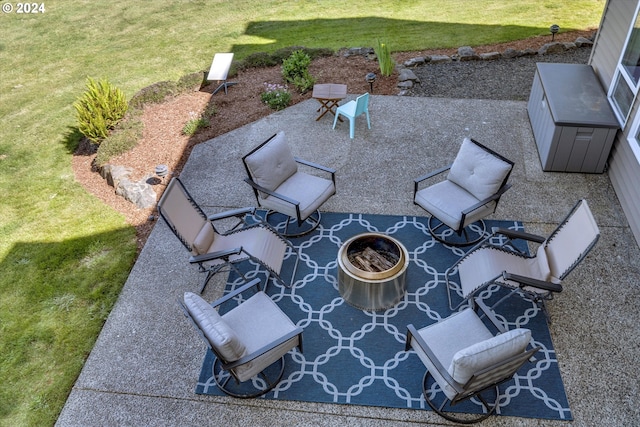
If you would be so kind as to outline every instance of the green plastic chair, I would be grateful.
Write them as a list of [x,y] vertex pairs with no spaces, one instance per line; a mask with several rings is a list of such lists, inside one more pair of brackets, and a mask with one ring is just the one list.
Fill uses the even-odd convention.
[[333,129],[335,129],[336,123],[340,115],[342,115],[348,118],[350,122],[350,138],[354,139],[355,123],[355,118],[364,113],[366,116],[368,128],[371,128],[368,109],[369,93],[366,93],[357,97],[356,100],[353,100],[337,108],[333,124]]

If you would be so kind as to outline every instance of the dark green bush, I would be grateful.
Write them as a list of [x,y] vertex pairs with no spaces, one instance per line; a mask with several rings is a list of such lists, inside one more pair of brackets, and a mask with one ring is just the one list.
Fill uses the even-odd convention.
[[176,90],[180,92],[184,92],[189,91],[196,88],[200,88],[205,81],[206,74],[202,72],[195,72],[183,76],[179,79],[176,85]]
[[123,119],[118,124],[111,134],[106,138],[102,142],[99,146],[96,155],[95,162],[96,166],[100,167],[108,163],[110,159],[121,154],[125,153],[135,147],[142,135],[143,125],[141,118],[142,111],[137,109],[131,109]]
[[130,102],[131,106],[137,108],[142,108],[143,105],[150,103],[159,103],[164,101],[167,97],[175,95],[178,91],[178,86],[176,82],[170,81],[162,81],[143,88],[133,96]]
[[277,60],[277,58],[270,54],[265,52],[260,52],[249,55],[242,62],[241,67],[246,69],[251,68],[258,68],[275,66],[280,64],[282,62]]
[[128,104],[123,92],[104,79],[97,81],[91,78],[87,78],[87,89],[84,93],[73,105],[75,109],[78,122],[78,128],[80,132],[96,144],[100,144],[102,140],[108,136],[109,131],[115,127],[118,122],[125,114],[128,108]]
[[311,62],[311,57],[302,50],[295,50],[289,57],[283,61],[282,68],[282,75],[285,81],[294,85],[300,93],[304,93],[314,86],[315,80],[309,72],[308,68]]
[[308,55],[312,60],[321,57],[331,56],[335,53],[333,50],[325,48],[308,48],[296,46],[291,47],[281,48],[272,53],[262,52],[255,53],[248,56],[238,63],[237,68],[244,69],[268,67],[280,65],[295,51],[301,50]]

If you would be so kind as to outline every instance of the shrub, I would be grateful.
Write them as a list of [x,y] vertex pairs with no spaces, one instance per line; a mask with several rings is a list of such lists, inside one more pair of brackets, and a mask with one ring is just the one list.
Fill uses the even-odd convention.
[[304,93],[313,87],[315,80],[308,71],[308,68],[311,62],[311,57],[302,50],[295,50],[288,58],[283,61],[282,68],[282,74],[285,81],[293,84],[300,93]]
[[288,90],[286,86],[275,84],[269,84],[265,83],[265,91],[261,95],[261,100],[265,103],[271,108],[275,110],[281,110],[285,108],[289,105],[291,99],[291,95]]
[[185,125],[182,130],[182,133],[186,135],[193,135],[199,130],[203,128],[211,126],[211,120],[217,113],[216,107],[214,103],[210,102],[205,108],[198,116],[195,112],[190,112],[190,119]]
[[262,52],[252,53],[237,63],[237,67],[241,69],[260,68],[274,66],[281,64],[296,50],[300,50],[306,53],[312,60],[321,57],[331,56],[335,53],[333,50],[326,48],[316,48],[294,47],[284,47],[286,48],[281,48],[272,53]]
[[243,68],[257,68],[268,67],[277,65],[282,62],[277,60],[275,57],[265,52],[258,52],[250,55],[246,57],[243,61]]
[[126,115],[118,124],[110,135],[102,141],[97,150],[95,161],[96,166],[101,167],[108,163],[111,158],[125,153],[135,147],[142,136],[143,126],[141,118],[142,111],[137,109],[131,109]]
[[130,102],[131,105],[136,108],[142,108],[145,104],[152,103],[159,103],[164,101],[168,96],[172,96],[178,92],[177,83],[172,81],[162,81],[143,88],[133,96]]
[[198,115],[194,112],[190,112],[190,118],[184,126],[182,130],[182,134],[192,136],[200,129],[209,126],[210,124],[209,120],[202,115]]
[[75,108],[80,132],[95,143],[99,144],[103,139],[107,137],[109,132],[125,114],[128,108],[128,104],[123,92],[119,89],[114,87],[105,79],[98,81],[88,77],[87,82],[87,89],[83,95],[73,104]]
[[388,44],[378,40],[377,43],[377,47],[374,49],[379,63],[381,74],[384,76],[390,76],[393,72],[395,64],[391,56],[391,52]]
[[177,81],[176,86],[177,91],[182,92],[193,90],[195,88],[200,88],[205,80],[205,74],[202,72],[195,72],[183,76]]

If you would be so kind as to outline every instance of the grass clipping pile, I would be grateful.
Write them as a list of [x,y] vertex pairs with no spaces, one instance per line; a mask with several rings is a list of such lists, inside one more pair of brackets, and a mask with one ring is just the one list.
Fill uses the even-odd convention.
[[[133,149],[112,159],[108,163],[124,166],[132,170],[131,180],[140,180],[153,173],[156,165],[165,164],[174,176],[179,174],[194,146],[264,117],[274,112],[260,100],[266,84],[282,84],[281,66],[241,70],[232,80],[238,84],[230,87],[226,95],[222,90],[213,97],[212,92],[218,87],[217,82],[167,99],[163,102],[144,106],[142,114],[143,131],[141,139]],[[378,63],[363,56],[346,56],[338,54],[313,60],[308,70],[318,83],[338,83],[347,84],[349,94],[359,94],[369,91],[369,86],[364,77],[368,72],[375,72],[377,76],[374,88],[374,95],[398,95],[397,70],[389,77],[381,77]],[[157,217],[156,208],[140,209],[117,194],[97,172],[94,165],[95,153],[86,143],[81,143],[73,156],[72,165],[76,179],[92,194],[125,216],[127,222],[137,229],[138,251],[143,247],[154,224],[150,217]],[[496,45],[475,47],[476,52],[480,53],[496,51],[501,52],[508,48],[523,50],[527,48],[537,49],[550,41],[548,37],[537,37],[519,41]],[[192,136],[184,135],[182,131],[186,123],[203,112],[212,102],[216,111],[209,125]],[[413,57],[437,54],[454,55],[458,49],[442,49],[416,52],[406,52],[394,54],[394,59],[398,64]],[[586,32],[566,33],[556,36],[556,41],[574,41],[576,37],[591,35]],[[291,105],[310,99],[311,93],[300,94],[290,88],[292,95]],[[171,176],[153,187],[159,199]]]

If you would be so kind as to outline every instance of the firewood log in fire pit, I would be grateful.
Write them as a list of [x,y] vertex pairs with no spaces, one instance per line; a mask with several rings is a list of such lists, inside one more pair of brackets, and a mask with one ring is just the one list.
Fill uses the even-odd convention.
[[348,255],[349,260],[355,267],[368,272],[380,272],[385,271],[393,267],[398,261],[396,257],[389,253],[381,253],[375,250],[370,247],[366,247],[363,251]]

